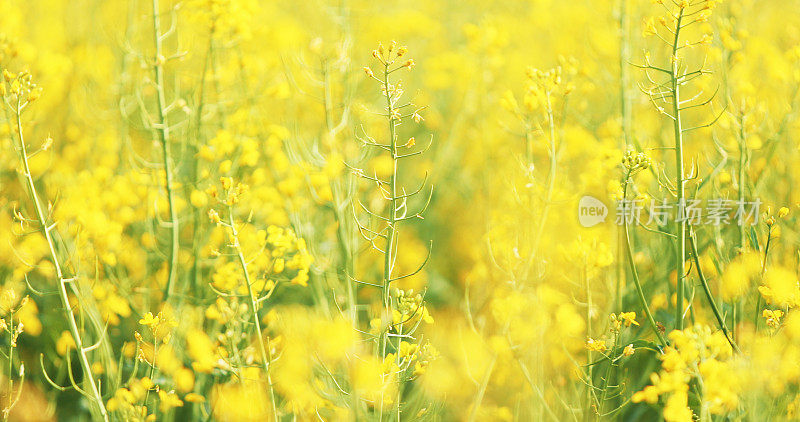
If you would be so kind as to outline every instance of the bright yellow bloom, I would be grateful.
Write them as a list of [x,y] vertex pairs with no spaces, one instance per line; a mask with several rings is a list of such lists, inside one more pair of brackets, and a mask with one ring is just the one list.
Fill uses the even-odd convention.
[[157,316],[153,316],[152,312],[148,312],[139,320],[139,324],[152,327],[158,324],[159,322],[159,317]]
[[168,412],[170,409],[183,406],[183,401],[179,399],[177,395],[173,392],[167,392],[163,389],[158,391],[159,405],[159,409],[163,412]]
[[205,399],[203,396],[196,393],[188,393],[184,398],[185,402],[196,403],[201,403],[205,401]]
[[636,312],[631,311],[633,312],[623,312],[619,314],[619,318],[624,321],[625,325],[628,326],[634,325],[639,326],[639,323],[635,321],[636,316]]
[[69,350],[73,349],[76,347],[74,339],[69,331],[63,331],[60,336],[56,342],[56,349],[58,353],[63,356],[67,354]]
[[784,314],[782,310],[774,310],[764,309],[762,312],[762,317],[765,318],[767,325],[770,327],[776,328],[780,326],[781,320]]
[[632,356],[635,352],[635,350],[632,344],[628,344],[623,350],[622,354],[627,357]]
[[591,351],[602,352],[606,351],[607,347],[604,340],[597,340],[590,338],[586,341],[586,348]]

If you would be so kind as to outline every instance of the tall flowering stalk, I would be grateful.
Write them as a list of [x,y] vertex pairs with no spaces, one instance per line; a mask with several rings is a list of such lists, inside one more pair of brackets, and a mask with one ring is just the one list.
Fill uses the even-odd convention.
[[529,225],[525,230],[527,237],[519,246],[520,250],[528,250],[519,279],[527,279],[534,266],[530,265],[538,256],[543,235],[547,226],[549,213],[554,204],[557,175],[559,171],[559,150],[564,146],[561,139],[566,113],[566,106],[569,96],[575,88],[572,81],[579,72],[579,65],[576,59],[560,57],[558,66],[545,71],[531,67],[527,69],[524,95],[518,100],[511,91],[506,92],[501,101],[502,106],[513,113],[519,122],[524,132],[525,142],[525,170],[531,186],[537,183],[534,148],[537,142],[542,142],[546,145],[547,155],[547,172],[541,183],[542,198],[538,206],[536,200],[536,190],[530,189],[525,202],[520,204],[528,209],[540,211],[538,215],[531,215]]
[[[274,420],[280,419],[273,379],[273,363],[277,358],[273,355],[270,337],[262,329],[263,318],[260,314],[280,283],[287,283],[303,286],[307,285],[308,275],[313,259],[306,247],[305,239],[297,237],[292,229],[285,229],[275,226],[268,226],[266,230],[256,230],[250,218],[238,219],[236,214],[241,198],[249,189],[247,185],[235,182],[229,177],[221,177],[219,187],[213,186],[208,189],[210,196],[216,200],[215,207],[208,210],[210,221],[224,230],[227,242],[223,251],[216,251],[212,254],[227,261],[228,270],[217,272],[208,286],[218,295],[217,308],[229,308],[241,313],[238,318],[228,320],[229,332],[242,332],[241,339],[234,335],[231,339],[235,344],[251,337],[258,354],[255,360],[260,358],[260,366],[264,373],[264,395],[269,398],[271,411]],[[231,369],[241,372],[246,370],[242,357],[238,355],[243,346],[238,344],[232,354],[237,355],[232,361],[237,362]],[[244,302],[241,307],[236,305],[240,299]],[[222,209],[222,215],[216,209]]]
[[[15,371],[14,356],[14,352],[18,345],[18,337],[24,332],[24,325],[17,315],[30,299],[27,295],[17,303],[17,296],[13,289],[2,291],[3,299],[11,302],[12,306],[9,308],[0,309],[2,316],[0,319],[0,331],[8,333],[8,350],[6,356],[8,360],[7,389],[7,403],[2,409],[3,420],[7,421],[13,408],[18,404],[23,391],[25,376],[25,368],[24,363],[20,358],[18,363],[19,369]],[[14,392],[14,380],[15,374],[19,379],[19,385],[15,394]],[[8,314],[8,319],[6,322],[6,311]]]
[[261,321],[258,314],[262,301],[266,300],[272,294],[273,288],[263,297],[258,296],[259,292],[254,289],[254,280],[251,280],[249,263],[244,254],[241,244],[237,224],[234,218],[234,205],[239,201],[239,196],[247,190],[247,186],[239,183],[235,185],[231,178],[222,178],[221,182],[223,193],[220,203],[227,207],[228,221],[224,222],[219,219],[218,214],[211,213],[210,215],[213,221],[227,229],[230,240],[230,247],[237,259],[242,271],[246,288],[248,303],[253,325],[255,329],[256,341],[266,378],[265,389],[270,399],[274,420],[278,418],[275,395],[270,371],[271,367],[271,358],[267,350],[268,348],[262,334]]
[[[364,224],[355,216],[359,232],[383,257],[382,280],[378,283],[368,283],[354,279],[355,282],[375,286],[381,288],[382,312],[379,324],[378,350],[380,357],[393,362],[386,362],[402,376],[412,363],[412,359],[403,359],[403,346],[420,348],[415,344],[409,346],[413,333],[422,321],[431,322],[420,295],[392,288],[392,283],[420,273],[430,258],[430,252],[416,270],[406,274],[396,275],[395,270],[399,249],[399,226],[410,220],[421,219],[430,202],[433,191],[432,186],[424,203],[419,206],[417,211],[410,211],[409,199],[417,197],[425,188],[427,177],[417,189],[409,192],[398,184],[398,171],[401,161],[424,153],[432,143],[421,149],[417,148],[413,137],[403,142],[399,141],[398,127],[409,118],[418,123],[422,120],[419,109],[413,102],[399,103],[404,92],[401,80],[393,81],[392,77],[396,72],[406,69],[411,70],[415,64],[414,59],[404,59],[408,49],[393,42],[386,48],[382,44],[372,53],[379,66],[377,73],[370,67],[364,67],[366,75],[378,83],[385,101],[384,114],[388,124],[388,142],[380,142],[367,135],[359,139],[366,146],[383,151],[391,158],[391,171],[387,181],[376,174],[369,175],[362,169],[353,169],[357,176],[375,183],[381,197],[387,202],[388,210],[372,210],[361,202],[356,201],[364,213],[379,223],[377,228]],[[397,388],[396,417],[400,420],[402,388]],[[382,418],[386,398],[381,396],[380,413]],[[392,337],[397,339],[397,345],[389,344]],[[396,354],[388,353],[394,347]],[[398,377],[398,382],[403,383],[402,377]],[[404,329],[404,325],[410,325],[409,329]],[[392,374],[384,374],[385,379]]]
[[[50,258],[54,267],[58,283],[57,291],[68,327],[78,355],[87,391],[82,389],[73,382],[72,387],[89,399],[94,405],[99,417],[105,421],[110,420],[98,384],[94,377],[88,353],[100,347],[105,337],[105,331],[100,335],[96,344],[86,345],[77,321],[73,306],[69,298],[70,293],[81,298],[77,286],[79,276],[64,263],[58,251],[56,225],[52,218],[52,205],[48,204],[46,211],[36,187],[30,168],[29,159],[32,155],[28,151],[22,128],[22,113],[41,95],[41,89],[33,83],[30,73],[24,72],[16,75],[5,70],[3,74],[5,81],[0,90],[7,105],[11,108],[15,122],[18,145],[17,149],[21,164],[22,172],[35,213],[35,217],[29,219],[17,214],[22,222],[30,222],[36,224],[45,238]],[[50,148],[52,141],[49,137],[42,146],[40,151]],[[69,363],[69,352],[67,358]]]
[[164,70],[163,66],[167,59],[163,55],[162,49],[163,39],[170,34],[161,32],[159,4],[158,0],[152,0],[154,46],[155,52],[153,60],[153,70],[155,78],[155,88],[157,99],[157,120],[152,126],[158,137],[161,148],[165,178],[164,182],[167,195],[170,221],[166,223],[170,230],[170,248],[168,266],[168,276],[165,288],[164,300],[168,300],[173,291],[175,280],[177,276],[178,256],[180,246],[179,227],[173,181],[173,170],[170,149],[170,133],[166,115],[167,108],[164,84]]
[[[709,73],[702,65],[693,71],[689,69],[682,56],[683,50],[699,45],[709,44],[712,39],[711,34],[705,33],[697,40],[685,40],[688,27],[707,21],[712,11],[717,4],[718,0],[694,0],[670,1],[656,0],[666,12],[666,16],[662,16],[658,20],[651,18],[645,22],[645,34],[654,35],[666,45],[670,53],[666,65],[655,65],[651,63],[649,53],[645,54],[645,63],[636,67],[643,69],[651,85],[642,89],[659,112],[672,120],[675,157],[675,185],[670,187],[675,195],[679,213],[683,213],[687,203],[684,146],[684,134],[700,128],[711,126],[719,117],[715,118],[711,123],[689,128],[684,127],[683,113],[687,110],[710,104],[715,95],[711,95],[708,99],[700,100],[701,93],[693,97],[682,98],[683,87],[697,78]],[[684,280],[686,276],[687,240],[687,233],[691,228],[687,226],[686,219],[680,214],[677,219],[676,238],[676,261],[675,268],[677,281],[676,288],[675,327],[682,330],[686,309],[684,305]]]
[[[627,254],[627,258],[639,301],[651,328],[661,345],[666,346],[667,344],[655,319],[645,296],[635,263],[633,249],[631,245],[629,225],[626,221],[623,227],[623,239]],[[628,194],[628,187],[632,184],[634,175],[650,167],[651,163],[649,158],[644,153],[633,153],[632,151],[627,153],[623,158],[622,163],[624,173],[622,186],[623,186],[622,198],[626,201]]]

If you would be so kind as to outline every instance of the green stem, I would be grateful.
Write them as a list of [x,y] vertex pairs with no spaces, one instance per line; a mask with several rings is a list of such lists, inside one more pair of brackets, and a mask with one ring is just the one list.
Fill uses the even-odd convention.
[[[151,332],[153,336],[153,351],[152,362],[150,362],[150,369],[148,377],[151,381],[155,379],[156,374],[158,347],[158,339],[156,336],[155,328],[154,326]],[[143,403],[146,407],[151,389],[147,389],[145,395]],[[155,408],[156,413],[157,412],[158,408]]]
[[270,398],[274,420],[278,422],[278,416],[274,391],[270,371],[271,363],[268,356],[262,335],[260,320],[258,316],[258,299],[255,295],[252,287],[252,283],[249,275],[247,263],[244,257],[239,241],[238,233],[233,216],[233,208],[229,205],[229,225],[233,239],[233,246],[235,250],[245,278],[249,299],[249,305],[255,327],[258,340],[259,351],[261,355],[263,367],[265,371],[267,393]]
[[162,149],[162,158],[165,174],[165,187],[167,195],[170,218],[169,225],[171,232],[171,240],[168,267],[168,276],[164,292],[164,302],[168,300],[173,292],[178,266],[178,254],[180,245],[179,236],[179,225],[175,203],[172,174],[173,170],[170,158],[169,128],[166,119],[166,102],[164,88],[164,80],[163,63],[165,59],[162,54],[162,35],[160,29],[160,16],[158,0],[152,0],[153,14],[153,23],[155,54],[154,62],[155,84],[158,105],[157,109],[158,121],[155,127]]
[[[657,338],[663,347],[667,345],[667,344],[655,321],[644,294],[638,274],[634,261],[633,250],[631,245],[628,222],[623,223],[625,239],[624,237],[631,272],[638,296],[649,323]],[[623,199],[626,198],[628,183],[630,179],[630,171],[626,175],[623,190]]]
[[[670,78],[671,87],[674,124],[674,135],[676,159],[676,195],[679,208],[685,206],[685,191],[683,145],[682,123],[680,115],[680,86],[678,81],[679,63],[678,56],[679,38],[684,10],[680,9],[677,19],[674,40],[672,47]],[[675,325],[677,329],[683,329],[685,260],[686,252],[686,222],[684,216],[679,216],[677,239],[678,252],[676,257],[677,299],[675,314]]]
[[[590,416],[588,409],[591,409],[593,397],[595,396],[594,391],[595,387],[593,377],[594,376],[593,371],[594,366],[590,364],[593,360],[591,350],[587,348],[587,363],[590,363],[587,367],[587,411],[584,419],[588,421]],[[590,337],[592,332],[591,316],[592,300],[587,268],[587,264],[584,259],[583,269],[582,273],[585,285],[587,305],[586,313],[587,327],[587,337]]]
[[557,168],[556,145],[555,123],[551,100],[550,92],[546,92],[546,110],[548,122],[549,145],[550,149],[549,153],[550,157],[547,187],[542,213],[531,253],[532,258],[536,256],[547,219],[555,185],[555,180]]
[[[620,89],[619,93],[620,97],[620,111],[622,123],[623,143],[624,151],[627,151],[631,143],[631,113],[628,89],[629,83],[629,76],[628,69],[630,57],[629,46],[630,41],[629,28],[628,0],[620,0],[618,21],[619,29],[619,43]],[[624,261],[623,242],[621,233],[617,232],[616,238],[617,246],[617,261],[615,265],[616,276],[615,287],[615,297],[614,301],[615,307],[618,312],[622,312],[623,308],[623,299],[622,295],[623,281],[626,276],[623,261]]]
[[[384,310],[389,324],[383,331],[381,335],[380,344],[381,358],[386,355],[386,351],[388,339],[388,331],[392,321],[392,314],[389,299],[389,290],[392,272],[393,262],[393,252],[397,234],[396,222],[396,203],[397,199],[396,184],[398,165],[395,121],[394,114],[394,105],[391,98],[393,96],[389,90],[389,84],[388,77],[390,73],[388,62],[384,64],[383,81],[389,119],[390,151],[393,162],[393,169],[390,178],[390,209],[388,217],[387,226],[386,244],[384,254],[384,261],[382,291],[382,295]],[[383,416],[383,407],[384,401],[382,396],[380,406],[381,420]]]
[[470,413],[468,421],[473,422],[477,420],[477,415],[484,396],[494,368],[496,363],[497,357],[496,355],[491,361],[488,367],[480,385],[476,397],[473,402],[473,406]]
[[[746,142],[745,121],[745,117],[743,113],[740,118],[739,139],[739,152],[738,175],[738,197],[739,203],[743,203],[745,194],[745,166],[747,150]],[[743,224],[739,224],[739,248],[743,251],[745,247],[745,230]]]
[[[195,120],[195,138],[193,160],[191,168],[191,180],[193,185],[192,189],[197,189],[199,180],[199,160],[196,155],[204,141],[203,122],[202,116],[205,105],[206,82],[213,58],[216,21],[214,20],[211,24],[209,31],[209,40],[199,83],[198,103]],[[192,263],[191,277],[193,288],[200,288],[200,227],[203,220],[200,210],[195,208],[193,212],[192,243]]]
[[387,109],[389,114],[390,150],[393,162],[393,169],[390,179],[390,210],[387,223],[388,229],[386,249],[384,255],[383,294],[383,299],[386,310],[391,315],[391,311],[389,307],[389,284],[391,279],[392,267],[392,253],[397,232],[396,225],[396,184],[398,164],[397,153],[395,120],[393,116],[394,108],[389,89],[388,77],[389,73],[388,63],[384,70],[384,87],[386,91]]
[[696,244],[695,234],[690,231],[689,239],[695,266],[705,294],[720,327],[729,343],[738,354],[740,350],[733,339],[727,327],[719,309],[710,290],[709,285],[704,275],[700,264],[698,250]]
[[[740,118],[739,139],[739,151],[738,174],[738,203],[742,204],[745,197],[745,178],[746,176],[745,165],[747,158],[746,133],[745,128],[745,116],[743,113]],[[745,228],[743,224],[738,224],[739,246],[740,252],[744,252],[746,245],[746,239]],[[742,306],[742,301],[739,297],[734,304],[734,335],[738,323],[738,319],[742,318],[741,311],[737,312],[735,311]]]
[[[333,195],[332,212],[337,225],[337,241],[340,255],[339,274],[340,281],[346,286],[348,301],[348,310],[353,328],[358,329],[357,301],[354,283],[349,277],[353,274],[354,264],[350,246],[347,241],[348,228],[346,224],[346,220],[340,204],[347,202],[342,199],[342,187],[332,180],[331,185]],[[327,60],[323,60],[322,64],[323,84],[323,100],[325,125],[329,138],[333,138],[335,131],[333,124],[333,106],[329,66]]]
[[39,199],[31,173],[28,161],[27,149],[24,140],[21,123],[21,113],[22,109],[19,98],[17,100],[16,116],[17,132],[20,145],[19,150],[24,174],[35,210],[38,223],[47,243],[51,259],[55,268],[58,281],[59,295],[71,335],[75,343],[83,373],[85,383],[90,385],[90,398],[97,406],[103,420],[107,422],[109,418],[103,400],[93,376],[92,369],[87,356],[87,350],[84,346],[73,311],[73,307],[70,303],[66,285],[77,281],[74,277],[66,277],[56,250],[53,235],[55,224],[48,224],[46,217]]
[[10,313],[8,331],[12,337],[12,339],[9,344],[8,367],[8,388],[7,392],[9,401],[8,400],[8,405],[3,412],[3,417],[4,421],[8,419],[13,406],[13,362],[14,342],[13,338],[14,334],[14,328],[13,319],[14,315],[13,310]]
[[[770,226],[768,233],[767,240],[765,247],[763,262],[762,263],[761,276],[762,280],[766,270],[766,266],[769,248],[771,243],[772,235],[772,230]],[[757,298],[753,321],[756,332],[758,330],[759,320],[759,313],[761,306],[761,294],[757,290]]]
[[618,347],[619,343],[620,336],[619,332],[614,332],[614,341],[613,346],[609,354],[609,365],[606,371],[605,377],[603,381],[603,391],[600,400],[598,404],[598,413],[603,414],[604,405],[606,400],[609,387],[609,382],[611,374],[612,368],[615,366],[614,361],[614,354]]

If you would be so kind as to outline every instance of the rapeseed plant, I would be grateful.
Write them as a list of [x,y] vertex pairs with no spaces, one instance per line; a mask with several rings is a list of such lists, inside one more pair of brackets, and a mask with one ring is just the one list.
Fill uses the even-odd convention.
[[[91,400],[98,417],[108,421],[109,417],[100,392],[99,385],[94,379],[92,365],[89,359],[88,353],[101,347],[105,339],[105,330],[101,331],[95,344],[87,345],[76,320],[70,300],[70,292],[80,300],[84,293],[77,286],[80,282],[80,275],[72,268],[63,264],[62,250],[56,243],[57,238],[56,223],[51,217],[52,204],[48,202],[47,213],[36,187],[29,162],[30,156],[23,133],[22,118],[23,111],[34,103],[41,95],[41,88],[32,82],[32,75],[25,71],[15,74],[4,68],[3,73],[3,92],[5,104],[12,109],[12,114],[15,120],[17,146],[22,174],[35,216],[31,218],[26,217],[20,213],[15,213],[23,228],[27,223],[35,225],[35,231],[41,234],[45,239],[56,278],[57,290],[74,345],[84,374],[87,391],[80,388],[73,380],[70,371],[70,379],[73,388]],[[19,325],[13,330],[13,312],[10,344],[16,344],[20,329]],[[13,347],[8,353],[9,367],[13,369]],[[10,402],[4,410],[6,418],[13,407],[14,402]],[[12,393],[11,374],[9,374],[9,397]],[[48,140],[41,148],[46,149],[52,141]],[[65,352],[69,364],[70,351]],[[94,321],[99,320],[98,316],[89,317]],[[88,312],[98,312],[90,308]],[[20,376],[25,373],[22,369]]]
[[[383,203],[378,210],[372,210],[357,199],[353,211],[359,233],[382,257],[383,265],[382,277],[380,283],[370,283],[352,278],[357,283],[380,288],[382,308],[370,322],[371,331],[377,340],[376,362],[383,366],[380,394],[372,394],[365,399],[377,404],[377,414],[381,420],[388,407],[395,405],[394,418],[400,421],[403,416],[402,401],[404,385],[422,372],[434,353],[426,353],[424,358],[403,349],[403,344],[427,351],[434,348],[409,342],[420,342],[414,335],[422,321],[432,324],[433,320],[424,304],[422,295],[394,287],[400,281],[420,273],[428,262],[430,254],[411,272],[400,274],[395,270],[400,254],[400,226],[409,220],[422,219],[433,195],[433,187],[425,193],[427,177],[415,188],[407,190],[401,186],[399,169],[400,163],[425,152],[432,144],[433,138],[424,149],[417,146],[414,136],[404,142],[400,140],[399,130],[404,121],[411,120],[418,124],[424,120],[421,113],[423,109],[412,102],[400,103],[405,90],[402,81],[394,78],[396,73],[415,68],[415,60],[407,57],[408,48],[393,41],[387,47],[381,44],[371,53],[378,66],[377,74],[370,65],[363,68],[365,75],[378,83],[385,102],[382,115],[388,122],[387,141],[381,141],[365,133],[360,139],[366,148],[375,149],[385,154],[370,176],[364,169],[353,168],[356,175],[375,184],[379,198]],[[420,195],[427,198],[419,206],[409,202]],[[364,224],[358,214],[364,213],[372,224]],[[355,378],[366,378],[358,372]]]

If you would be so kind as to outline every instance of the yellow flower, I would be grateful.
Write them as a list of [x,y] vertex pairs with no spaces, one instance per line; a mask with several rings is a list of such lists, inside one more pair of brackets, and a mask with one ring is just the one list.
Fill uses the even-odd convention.
[[222,221],[217,211],[211,208],[208,212],[208,216],[211,221],[216,224],[218,224]]
[[639,326],[640,324],[635,320],[636,316],[636,312],[623,312],[619,314],[619,319],[623,321],[624,321],[625,325],[629,327],[629,326],[634,325]]
[[687,391],[684,390],[673,393],[667,400],[663,414],[665,421],[672,422],[691,422],[693,414],[688,405],[688,396]]
[[586,348],[591,351],[603,352],[608,349],[607,348],[605,341],[601,340],[597,340],[590,338],[589,338],[586,343]]
[[779,310],[773,310],[765,309],[761,312],[764,319],[765,317],[766,322],[769,327],[776,328],[780,325],[781,319],[784,315],[783,311]]
[[417,344],[410,343],[405,341],[401,341],[398,354],[400,358],[404,358],[408,356],[412,356],[418,351],[419,347]]
[[214,344],[204,331],[197,329],[192,329],[186,334],[187,344],[187,349],[189,356],[193,359],[192,366],[195,372],[210,373],[216,365],[216,360],[214,350]]
[[636,392],[632,397],[632,402],[636,403],[645,402],[651,404],[655,404],[658,400],[659,395],[656,387],[650,385],[645,387],[642,391]]
[[208,203],[208,199],[206,194],[202,191],[197,190],[193,190],[190,195],[190,203],[197,208],[204,208]]
[[643,24],[644,28],[643,29],[643,36],[648,37],[657,34],[657,31],[655,23],[655,18],[651,17],[645,20]]
[[139,320],[139,324],[147,326],[154,326],[159,323],[159,320],[158,316],[153,316],[152,312],[148,312]]
[[783,267],[774,267],[767,270],[764,280],[764,285],[759,286],[759,292],[764,296],[768,303],[778,306],[797,306],[800,302],[800,288],[798,285],[796,274],[792,271]]
[[635,349],[632,344],[628,344],[624,349],[622,353],[623,355],[627,357],[631,356],[635,353]]
[[158,394],[160,402],[160,406],[159,407],[162,412],[166,412],[175,407],[181,407],[184,403],[178,397],[174,392],[166,392],[163,390],[159,390]]
[[185,402],[196,403],[201,403],[205,401],[204,397],[196,393],[188,393],[184,398]]
[[185,393],[190,392],[194,388],[195,378],[193,372],[187,368],[181,368],[176,372],[174,377],[175,381],[176,387],[180,392]]
[[61,335],[56,342],[56,347],[57,351],[61,356],[66,355],[68,351],[75,348],[75,343],[73,338],[69,331],[63,331]]

